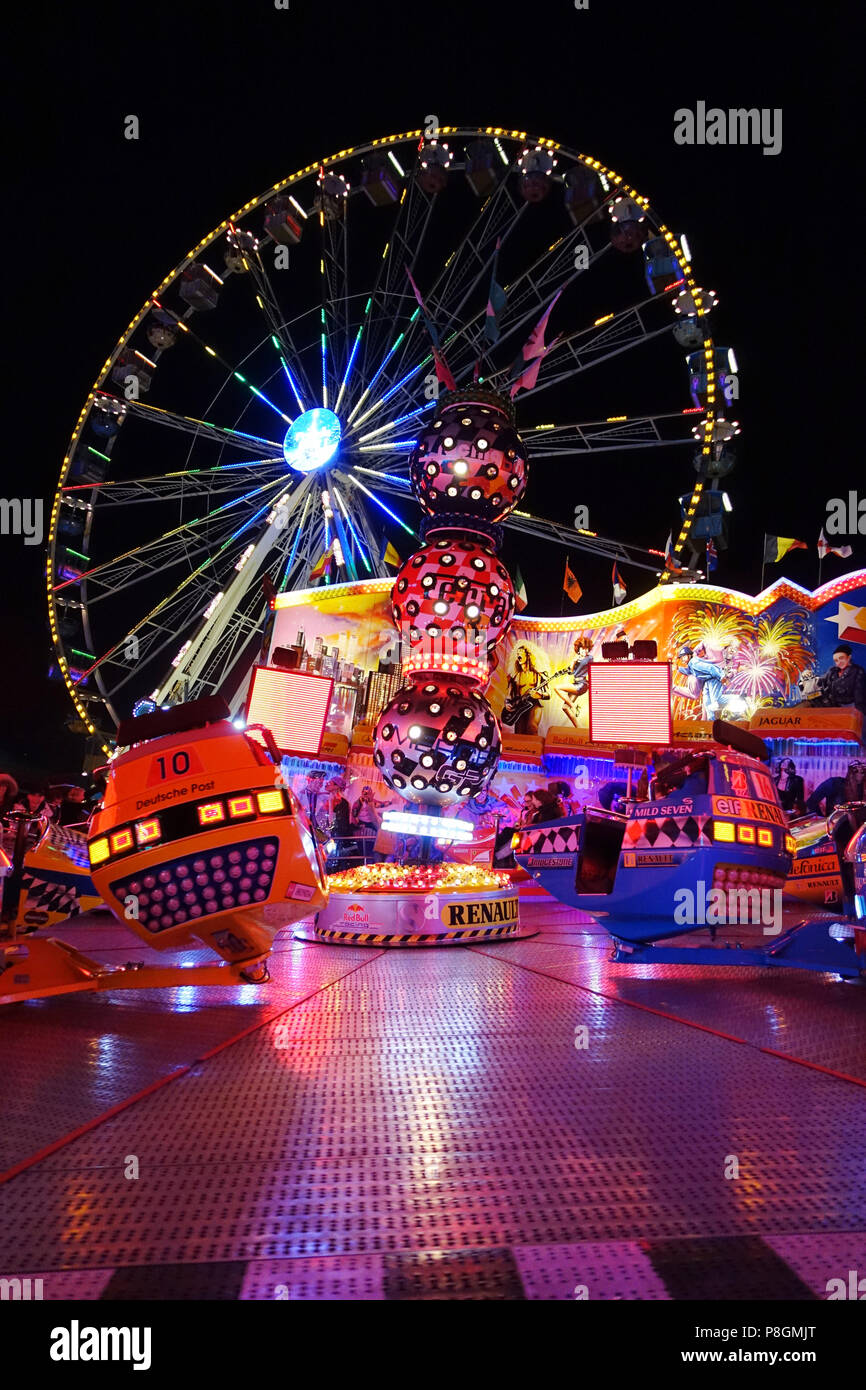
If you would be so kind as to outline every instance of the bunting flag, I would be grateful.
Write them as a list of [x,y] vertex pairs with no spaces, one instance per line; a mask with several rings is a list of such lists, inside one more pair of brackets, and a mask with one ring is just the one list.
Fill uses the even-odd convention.
[[573,603],[577,604],[582,596],[582,590],[570,566],[568,558],[565,564],[565,569],[563,583],[563,589]]
[[561,288],[555,295],[527,340],[511,368],[510,375],[516,377],[510,389],[510,395],[512,400],[519,389],[529,390],[535,386],[541,364],[548,353],[559,344],[561,334],[549,344],[545,344],[544,337],[550,315],[562,292]]
[[496,244],[491,275],[491,283],[485,317],[484,334],[487,341],[491,344],[498,342],[501,333],[500,322],[501,315],[507,300],[506,291],[496,280],[499,250],[501,245],[501,237]]
[[673,545],[672,531],[667,540],[664,553],[664,566],[666,571],[673,577],[680,577],[688,573],[687,569],[679,564],[675,557]]
[[432,351],[437,379],[447,390],[456,390],[456,382],[441,351],[439,334],[429,315],[417,285],[407,265],[406,273],[420,309],[423,320],[432,344]]
[[315,566],[310,570],[309,580],[315,580],[323,577],[329,569],[333,562],[335,546],[333,540],[329,547],[325,550]]
[[616,562],[614,562],[612,570],[613,600],[613,606],[620,606],[626,598],[627,591],[627,587],[619,573]]
[[396,549],[387,537],[385,536],[380,554],[380,562],[397,567],[401,565],[402,559]]
[[789,551],[796,548],[808,549],[807,544],[797,539],[770,535],[765,534],[763,559],[763,563],[779,563]]
[[452,391],[457,389],[456,382],[447,363],[438,348],[434,346],[432,350],[437,380],[448,390]]
[[514,578],[515,604],[518,612],[522,612],[527,607],[528,601],[525,585],[519,566],[515,565],[514,570]]
[[836,547],[830,546],[825,537],[823,528],[822,526],[817,545],[819,556],[822,560],[828,553],[832,553],[841,558],[849,558],[852,554],[852,546],[846,545]]
[[707,573],[710,574],[717,568],[718,557],[714,541],[711,538],[707,540],[706,549],[706,557]]

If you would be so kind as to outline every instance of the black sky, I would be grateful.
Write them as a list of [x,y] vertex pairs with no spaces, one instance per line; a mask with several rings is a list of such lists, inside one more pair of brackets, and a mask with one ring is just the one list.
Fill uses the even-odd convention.
[[[828,498],[866,487],[860,436],[863,210],[855,17],[822,6],[799,11],[779,3],[673,6],[593,0],[585,12],[562,0],[532,4],[328,4],[297,0],[279,12],[270,0],[152,3],[140,7],[84,5],[25,12],[4,76],[5,132],[12,151],[4,222],[8,404],[0,496],[43,496],[48,513],[66,445],[88,389],[126,324],[168,269],[231,209],[304,164],[348,145],[420,125],[431,111],[445,124],[502,124],[553,138],[603,159],[644,190],[673,230],[687,232],[699,280],[722,297],[713,336],[737,349],[742,393],[736,412],[744,427],[739,465],[727,484],[735,506],[730,545],[717,579],[754,593],[759,583],[762,532],[803,537],[811,545],[780,568],[810,588],[816,579],[815,543]],[[41,549],[0,536],[5,671],[0,686],[0,765],[33,775],[79,772],[82,745],[63,726],[71,708],[63,687],[46,682],[49,655]],[[595,530],[636,543],[661,546],[692,474],[687,450],[674,471],[657,473],[651,455],[627,484],[597,467],[586,471],[585,498]],[[674,110],[707,105],[783,108],[783,153],[768,158],[755,148],[686,148],[673,141]],[[533,611],[558,612],[560,558],[524,570]],[[591,610],[609,603],[609,567],[581,558],[576,566]],[[553,473],[533,495],[534,509],[554,517],[562,490]],[[123,117],[133,112],[141,121],[139,142],[123,140]],[[866,563],[866,539],[859,539],[853,562]],[[634,572],[631,594],[652,583]],[[823,577],[843,567],[831,558]]]

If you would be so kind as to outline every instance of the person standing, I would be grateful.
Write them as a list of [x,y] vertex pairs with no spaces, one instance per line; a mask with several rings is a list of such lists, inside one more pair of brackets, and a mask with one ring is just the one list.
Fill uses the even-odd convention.
[[377,801],[373,789],[369,784],[365,784],[362,788],[359,796],[352,805],[351,814],[351,821],[363,843],[364,861],[374,857],[374,845],[381,827],[382,817],[381,811],[387,803]]
[[823,706],[841,707],[854,705],[861,714],[866,714],[866,670],[853,661],[852,648],[846,643],[840,643],[835,650],[833,656],[833,664],[821,679],[821,697],[816,703]]
[[325,785],[325,790],[328,800],[330,833],[336,843],[335,856],[335,872],[347,867],[349,843],[351,836],[351,823],[349,803],[344,794],[345,782],[340,778],[335,777],[328,780]]
[[570,785],[565,780],[557,780],[548,783],[548,791],[558,797],[564,809],[564,815],[577,815],[581,809],[581,803],[574,798]]
[[15,804],[18,793],[18,784],[10,774],[0,772],[0,817],[10,812]]
[[85,802],[85,792],[83,787],[78,785],[72,785],[67,788],[65,796],[60,806],[59,821],[60,826],[79,825],[89,819]]
[[789,817],[799,816],[805,814],[806,808],[804,782],[803,778],[797,774],[795,762],[790,758],[783,758],[775,777],[777,791],[782,808]]

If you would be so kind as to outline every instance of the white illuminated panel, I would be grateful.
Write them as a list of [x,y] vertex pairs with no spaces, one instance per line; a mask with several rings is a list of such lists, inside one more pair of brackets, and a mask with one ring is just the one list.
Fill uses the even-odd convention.
[[[270,730],[280,753],[316,756],[320,751],[334,680],[307,672],[288,671],[280,668],[259,666],[254,669],[246,714],[246,725],[261,724]],[[262,741],[259,734],[252,732],[250,736]]]
[[671,673],[669,663],[627,662],[595,663],[589,667],[589,713],[591,742],[640,745],[667,745],[672,739],[671,704]]
[[441,842],[451,841],[468,842],[472,840],[474,833],[473,823],[451,817],[447,818],[405,811],[387,810],[383,813],[382,826],[384,830],[399,834],[434,837]]

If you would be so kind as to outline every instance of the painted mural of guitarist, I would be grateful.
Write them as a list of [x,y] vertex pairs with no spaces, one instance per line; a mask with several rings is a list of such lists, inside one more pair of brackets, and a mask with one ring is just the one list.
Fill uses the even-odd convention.
[[516,735],[538,735],[543,711],[543,703],[551,698],[549,687],[550,675],[537,667],[532,653],[528,647],[522,644],[515,649],[513,670],[508,677],[508,691],[501,715],[502,722],[512,727]]
[[572,666],[565,668],[569,676],[570,680],[555,691],[562,703],[564,714],[574,727],[578,728],[578,704],[580,697],[586,693],[589,683],[588,669],[592,662],[592,640],[587,637],[579,637],[574,641],[573,648],[575,656]]

